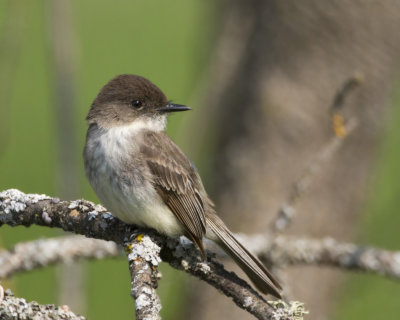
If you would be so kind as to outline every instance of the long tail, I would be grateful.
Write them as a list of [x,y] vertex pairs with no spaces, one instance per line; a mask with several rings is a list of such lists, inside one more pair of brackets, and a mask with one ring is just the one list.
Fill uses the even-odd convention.
[[247,275],[257,288],[260,291],[265,294],[270,294],[278,298],[282,298],[280,292],[282,289],[278,282],[267,268],[263,265],[261,261],[252,254],[237,240],[219,217],[213,213],[207,215],[207,226],[211,229],[218,239],[218,243],[221,247],[241,268]]

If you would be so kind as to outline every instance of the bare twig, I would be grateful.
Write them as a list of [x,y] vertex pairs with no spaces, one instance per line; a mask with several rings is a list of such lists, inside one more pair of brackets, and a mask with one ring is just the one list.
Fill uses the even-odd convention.
[[76,315],[71,311],[69,310],[68,306],[55,307],[55,306],[51,304],[41,305],[34,301],[28,303],[25,299],[21,298],[14,297],[10,290],[6,290],[5,295],[3,300],[0,304],[0,319],[15,320],[26,319],[26,320],[49,319],[81,320],[86,320],[83,316]]
[[331,112],[334,113],[341,111],[345,104],[345,100],[350,93],[361,84],[364,80],[364,76],[360,73],[355,73],[355,74],[345,81],[342,86],[336,93],[330,108]]
[[[125,224],[110,214],[102,207],[85,200],[67,201],[61,201],[57,198],[52,198],[45,195],[26,194],[14,189],[0,192],[0,227],[4,224],[15,226],[21,225],[25,226],[36,225],[59,228],[76,233],[99,239],[110,240],[122,245],[129,241],[131,235],[139,231],[135,226]],[[206,263],[201,261],[201,254],[192,247],[191,252],[196,252],[198,261],[194,262],[184,254],[182,259],[182,246],[174,246],[174,250],[167,244],[177,240],[169,239],[150,230],[146,230],[145,234],[151,237],[152,241],[161,246],[163,260],[176,267],[183,266],[187,272],[206,281],[217,288],[222,290],[225,295],[234,298],[234,302],[240,307],[248,311],[260,319],[276,319],[276,310],[253,291],[248,284],[239,278],[233,273],[228,273],[221,265],[217,266],[214,262]],[[294,306],[303,305],[295,302],[288,306],[287,314],[291,314]],[[145,255],[138,254],[142,258],[148,262]],[[199,269],[211,269],[205,273]],[[283,309],[278,309],[280,315]],[[295,310],[301,310],[296,306]],[[222,287],[216,284],[220,283]]]
[[[343,144],[343,139],[335,135],[331,139],[317,154],[316,156],[303,173],[300,178],[300,179],[295,182],[292,187],[288,198],[283,206],[279,210],[277,219],[274,226],[276,231],[282,232],[289,226],[295,214],[295,206],[299,200],[308,190],[312,184],[314,177],[320,172],[323,165],[330,160]],[[347,135],[351,134],[358,125],[354,118],[347,124]]]
[[322,166],[329,161],[332,157],[340,148],[343,144],[344,138],[349,136],[357,126],[357,122],[356,118],[350,118],[345,124],[343,116],[339,113],[344,105],[345,99],[362,81],[362,76],[356,75],[346,81],[336,94],[329,110],[332,114],[333,130],[334,134],[330,140],[318,151],[316,155],[304,171],[298,180],[293,184],[288,197],[283,206],[279,209],[277,219],[274,224],[274,230],[281,232],[285,230],[290,224],[295,214],[295,206],[301,197],[305,194],[312,184],[313,180],[321,170]]

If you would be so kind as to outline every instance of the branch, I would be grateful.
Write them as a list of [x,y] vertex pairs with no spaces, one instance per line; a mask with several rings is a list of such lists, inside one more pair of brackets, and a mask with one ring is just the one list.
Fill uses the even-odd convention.
[[[236,305],[249,312],[259,319],[270,319],[273,312],[274,311],[269,304],[243,280],[237,277],[235,273],[226,271],[222,265],[214,260],[212,256],[208,254],[208,262],[203,262],[199,256],[192,243],[185,239],[181,238],[181,242],[170,240],[168,244],[175,258],[170,263],[172,267],[186,272],[206,282],[221,291],[227,296],[232,298]],[[163,256],[163,259],[168,258]]]
[[[291,320],[298,320],[303,319],[303,315],[308,313],[304,308],[304,304],[294,301],[287,304],[282,301],[270,301],[266,302],[251,286],[241,279],[233,272],[226,271],[222,265],[214,259],[215,254],[207,252],[207,262],[202,261],[200,254],[194,244],[182,236],[179,240],[175,239],[168,239],[167,245],[170,249],[162,252],[162,259],[169,261],[170,265],[178,270],[182,270],[206,282],[214,287],[227,296],[233,299],[234,303],[241,308],[247,311],[258,319]],[[171,252],[174,257],[167,257]]]
[[[110,214],[102,207],[85,200],[67,201],[61,201],[57,198],[52,198],[45,195],[25,194],[13,188],[0,193],[0,227],[4,224],[12,226],[29,226],[33,224],[43,226],[60,228],[64,230],[103,240],[111,240],[121,245],[126,244],[131,235],[140,232],[135,226],[125,224]],[[246,310],[259,319],[277,319],[277,314],[288,315],[278,319],[289,319],[296,312],[303,314],[302,305],[296,302],[289,305],[277,307],[266,302],[245,282],[233,273],[228,273],[222,266],[213,261],[207,263],[201,261],[201,256],[191,243],[189,251],[185,251],[185,245],[179,245],[178,239],[169,239],[151,230],[146,230],[145,234],[154,242],[160,245],[162,259],[176,268],[182,269],[195,276],[222,290],[224,294],[232,298],[239,307]],[[153,256],[149,256],[139,250],[135,253],[141,258],[153,264]],[[140,287],[132,288],[133,297],[141,294]],[[133,281],[135,274],[144,269],[144,265],[137,269],[133,269]],[[139,285],[143,282],[131,281],[133,285]],[[138,304],[136,304],[136,312],[139,313]],[[135,267],[130,264],[131,270]],[[192,259],[195,253],[196,258]]]
[[125,247],[129,262],[129,267],[131,278],[131,295],[135,302],[137,320],[160,320],[161,318],[159,314],[161,307],[161,303],[156,291],[157,285],[158,287],[157,281],[161,276],[157,268],[160,261],[161,263],[160,254],[161,247],[148,236],[141,234],[137,236],[134,234],[130,237],[134,240],[126,244]]
[[[80,236],[71,236],[42,240],[18,244],[11,250],[0,253],[0,278],[11,275],[15,272],[30,270],[52,264],[87,258],[99,258],[118,255],[119,251],[116,244],[94,239],[87,239]],[[263,299],[245,282],[232,273],[227,272],[222,265],[210,258],[208,263],[200,262],[196,249],[192,243],[183,238],[179,241],[170,239],[167,246],[172,250],[163,254],[173,254],[174,258],[166,258],[174,268],[184,271],[197,277],[210,284],[230,297],[238,304],[260,319],[268,319],[268,314],[277,311],[270,308],[269,313],[265,312],[268,307]],[[158,313],[162,307],[154,290],[157,286],[156,280],[159,276],[154,267],[159,264],[158,253],[160,247],[147,236],[142,237],[138,237],[136,242],[125,245],[128,254],[132,283],[132,289],[131,294],[136,302],[137,319],[158,319]],[[273,302],[269,302],[281,312],[286,312],[298,304],[294,303],[282,309],[283,304],[277,305]],[[139,258],[138,252],[147,259]],[[261,315],[265,314],[266,318]]]
[[263,235],[246,236],[241,235],[237,237],[244,243],[248,245],[249,249],[258,255],[263,257],[275,265],[280,265],[313,264],[331,266],[351,270],[368,272],[372,272],[399,280],[400,278],[400,251],[390,251],[377,248],[359,246],[354,244],[339,242],[331,238],[316,239],[298,238],[280,236],[273,238]]
[[[245,246],[258,255],[263,257],[274,265],[318,264],[352,270],[375,273],[396,279],[400,279],[400,252],[369,247],[348,243],[339,242],[331,238],[316,239],[287,237],[282,236],[276,237],[271,237],[259,234],[248,236],[239,233],[237,236]],[[0,251],[0,280],[9,277],[19,272],[29,271],[35,269],[58,263],[65,263],[82,259],[98,259],[118,256],[122,252],[114,242],[105,241],[77,236],[68,236],[55,238],[37,240],[18,244],[9,250]],[[182,238],[180,244],[175,243],[169,246],[178,245],[181,250],[184,246],[187,256],[190,250],[196,251],[189,243],[185,244]],[[227,256],[215,246],[218,258]],[[175,268],[187,271],[184,266],[177,264]],[[182,257],[182,253],[176,252],[175,256]]]
[[56,238],[44,239],[16,244],[12,249],[0,251],[0,279],[9,277],[16,273],[35,269],[59,263],[68,263],[83,259],[97,259],[116,256],[120,251],[117,245],[113,242],[87,238],[80,236],[66,236]]
[[[81,320],[86,320],[83,316],[76,315],[71,311],[69,310],[68,306],[56,307],[51,304],[41,305],[34,301],[28,303],[24,298],[15,298],[10,290],[6,290],[4,294],[3,300],[0,300],[0,319],[15,320],[26,319],[26,320],[49,319]],[[2,288],[0,285],[0,291]]]

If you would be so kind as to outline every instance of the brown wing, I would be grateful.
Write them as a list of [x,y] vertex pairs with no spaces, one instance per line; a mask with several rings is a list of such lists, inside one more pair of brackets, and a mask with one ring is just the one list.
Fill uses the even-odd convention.
[[156,189],[165,203],[176,216],[178,220],[183,224],[188,236],[198,245],[204,257],[205,256],[202,240],[206,230],[205,207],[201,194],[203,189],[199,176],[190,161],[175,143],[163,132],[149,132],[144,133],[144,142],[141,146],[140,150],[148,165],[153,175],[153,181]]

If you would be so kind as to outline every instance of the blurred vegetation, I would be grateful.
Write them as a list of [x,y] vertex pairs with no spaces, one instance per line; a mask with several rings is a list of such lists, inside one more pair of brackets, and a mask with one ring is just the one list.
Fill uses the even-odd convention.
[[[80,183],[81,197],[98,202],[85,178],[81,156],[86,130],[85,116],[93,99],[104,84],[118,73],[133,73],[147,77],[163,89],[169,98],[177,102],[188,103],[197,81],[207,61],[213,27],[214,3],[206,1],[113,1],[95,0],[83,1],[73,0],[71,14],[74,38],[72,51],[77,54],[76,60],[75,89],[77,94],[76,123],[77,149],[75,153],[80,172],[76,173]],[[7,44],[1,46],[0,64],[3,68],[0,78],[1,123],[0,136],[0,189],[17,188],[25,192],[44,193],[56,196],[57,156],[58,151],[55,126],[55,86],[49,25],[52,1],[26,1],[0,0],[0,39]],[[134,311],[132,300],[129,295],[130,285],[128,268],[125,260],[111,260],[85,263],[88,293],[88,306],[86,314],[91,319],[131,319]],[[56,267],[17,276],[6,284],[14,289],[18,295],[44,303],[57,303]],[[163,311],[163,317],[172,319],[180,307],[183,295],[177,292],[182,289],[180,277],[172,277],[169,273],[174,273],[167,265],[161,269],[166,279],[160,283],[161,300],[170,299]],[[8,247],[20,241],[57,235],[60,231],[37,227],[25,228],[1,227],[1,246]],[[178,115],[168,124],[171,135],[183,117]]]
[[[94,201],[98,201],[85,179],[81,157],[86,129],[85,117],[91,102],[101,87],[112,77],[121,73],[132,73],[145,76],[160,86],[169,98],[179,103],[191,101],[197,82],[207,64],[207,58],[212,44],[217,10],[216,3],[208,1],[139,1],[71,0],[74,31],[76,39],[74,50],[77,54],[75,73],[77,101],[76,115],[78,119],[76,129],[78,140],[76,153],[77,161],[80,165],[77,174],[81,188],[81,197]],[[52,69],[48,19],[50,1],[28,1],[0,0],[0,104],[0,189],[17,188],[25,192],[44,193],[57,196],[55,184],[57,154],[59,150],[55,137],[54,90],[55,86]],[[395,108],[383,149],[382,157],[370,198],[365,208],[366,214],[360,226],[363,243],[380,246],[391,249],[399,249],[399,235],[400,217],[397,213],[400,202],[400,151],[400,108]],[[86,270],[88,305],[86,315],[92,319],[132,319],[133,304],[129,295],[129,276],[126,260],[115,260],[88,262],[84,264]],[[375,276],[351,274],[349,283],[342,298],[342,305],[336,319],[378,318],[382,309],[387,310],[386,319],[398,318],[398,283]],[[29,300],[36,300],[42,303],[56,303],[56,268],[51,267],[46,269],[16,276],[5,285],[14,288],[15,293]],[[160,284],[161,298],[164,302],[163,317],[173,319],[179,311],[184,297],[182,293],[185,275],[177,275],[167,266],[162,266],[164,277]],[[40,227],[22,228],[1,227],[0,238],[2,246],[8,247],[20,241],[58,235],[58,231]],[[171,119],[168,131],[173,136],[185,115],[177,115]]]
[[[373,246],[399,251],[400,238],[399,234],[400,218],[398,211],[400,204],[400,132],[399,128],[400,120],[400,94],[398,93],[387,117],[386,128],[380,158],[368,199],[365,205],[364,214],[359,227],[359,242],[364,245]],[[352,272],[347,277],[347,281],[343,289],[343,294],[340,298],[340,308],[336,309],[337,319],[379,319],[383,317],[387,319],[399,319],[399,301],[400,289],[398,281],[380,277],[376,275],[358,274]]]

